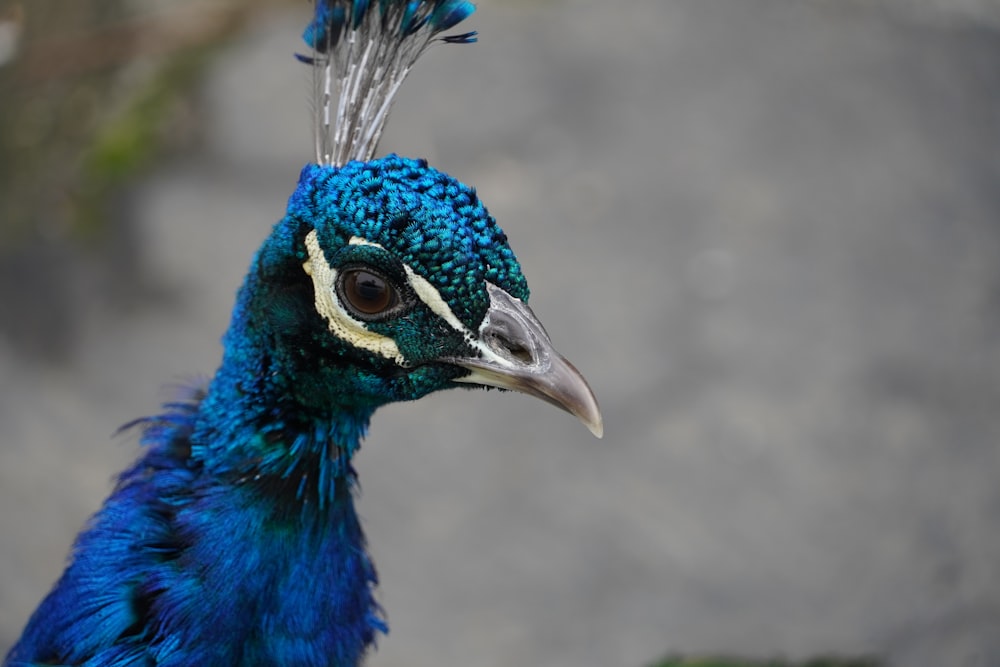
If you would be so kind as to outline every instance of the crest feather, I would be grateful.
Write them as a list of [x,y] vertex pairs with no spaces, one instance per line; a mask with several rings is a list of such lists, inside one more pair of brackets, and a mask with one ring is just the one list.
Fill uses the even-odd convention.
[[303,33],[303,39],[312,50],[312,56],[299,56],[300,60],[312,65],[314,72],[316,159],[320,165],[341,166],[352,160],[367,162],[374,157],[394,96],[414,63],[432,42],[469,43],[476,41],[476,32],[442,35],[472,14],[475,9],[473,3],[458,0],[316,0],[314,18]]

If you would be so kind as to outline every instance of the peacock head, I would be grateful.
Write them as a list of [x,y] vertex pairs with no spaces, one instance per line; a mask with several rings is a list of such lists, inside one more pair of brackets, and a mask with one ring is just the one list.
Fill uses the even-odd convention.
[[528,306],[528,286],[506,236],[471,188],[420,161],[391,155],[377,160],[349,162],[342,166],[310,165],[304,168],[285,216],[261,249],[251,276],[253,287],[244,291],[253,300],[242,309],[267,341],[269,359],[278,369],[259,369],[296,378],[296,387],[283,389],[304,406],[370,409],[389,402],[415,399],[434,391],[464,385],[516,390],[545,400],[577,416],[598,437],[603,429],[597,402],[582,375],[554,349],[546,332]]
[[240,297],[227,338],[222,378],[238,396],[243,418],[251,421],[311,417],[314,424],[349,415],[361,425],[374,408],[389,402],[416,399],[436,390],[465,385],[515,390],[544,399],[576,415],[599,437],[603,427],[595,397],[579,372],[554,349],[546,332],[527,305],[528,287],[506,237],[471,188],[417,160],[395,156],[373,159],[395,94],[418,57],[433,43],[463,44],[476,41],[476,32],[445,35],[475,10],[466,0],[316,0],[314,16],[303,36],[312,54],[298,57],[313,70],[316,163],[304,167],[285,216],[261,248]]

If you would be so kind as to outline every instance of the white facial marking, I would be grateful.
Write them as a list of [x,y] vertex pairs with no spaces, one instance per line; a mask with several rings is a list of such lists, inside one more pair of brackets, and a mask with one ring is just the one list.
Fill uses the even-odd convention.
[[[367,350],[389,359],[402,366],[406,365],[406,361],[392,338],[367,330],[364,323],[353,318],[341,305],[336,293],[337,270],[329,266],[318,240],[317,234],[314,229],[306,236],[305,243],[309,258],[303,265],[305,272],[311,276],[314,286],[316,311],[327,321],[330,332],[354,346]],[[354,236],[349,242],[356,245],[361,244],[376,245]]]
[[404,264],[408,282],[413,291],[430,310],[444,320],[454,329],[462,334],[469,341],[473,340],[474,336],[456,316],[441,296],[437,289],[430,284],[427,280],[413,271],[409,266]]

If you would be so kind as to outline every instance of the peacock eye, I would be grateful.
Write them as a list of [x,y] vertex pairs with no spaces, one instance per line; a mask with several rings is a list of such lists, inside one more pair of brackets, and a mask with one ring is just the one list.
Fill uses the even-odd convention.
[[399,299],[396,289],[382,276],[370,270],[359,268],[354,268],[343,271],[339,285],[339,290],[343,301],[361,317],[367,317],[378,316],[395,307],[398,303]]

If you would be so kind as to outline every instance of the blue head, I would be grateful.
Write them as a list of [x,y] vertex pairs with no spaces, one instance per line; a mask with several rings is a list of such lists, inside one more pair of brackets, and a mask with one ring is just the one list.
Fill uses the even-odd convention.
[[322,408],[376,407],[387,402],[413,399],[449,386],[469,371],[444,359],[475,356],[474,338],[491,304],[486,284],[493,284],[520,301],[527,301],[528,288],[519,265],[503,233],[470,188],[420,161],[391,156],[379,160],[336,167],[311,165],[304,168],[286,215],[260,250],[254,270],[258,283],[243,296],[251,301],[240,315],[252,318],[269,333],[272,349],[281,350],[302,392],[301,399]]
[[432,391],[467,384],[514,389],[543,398],[581,417],[594,431],[599,430],[599,411],[582,377],[554,351],[544,330],[527,306],[528,286],[506,237],[471,188],[417,160],[390,156],[368,162],[351,162],[341,167],[310,165],[303,170],[285,216],[260,249],[240,295],[226,339],[226,358],[216,382],[228,382],[242,400],[241,414],[260,412],[258,424],[290,415],[325,424],[353,414],[362,425],[377,406],[390,402],[416,399]]

